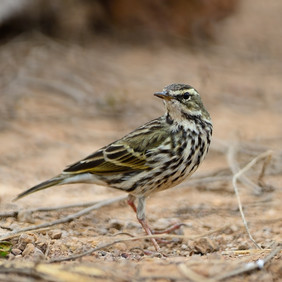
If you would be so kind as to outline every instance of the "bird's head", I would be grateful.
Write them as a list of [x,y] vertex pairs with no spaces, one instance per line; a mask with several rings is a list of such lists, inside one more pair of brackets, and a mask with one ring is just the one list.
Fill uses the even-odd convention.
[[163,99],[168,113],[173,119],[178,120],[185,120],[188,116],[199,117],[205,120],[210,121],[210,115],[204,107],[199,94],[192,86],[184,84],[172,84],[165,87],[162,92],[158,92],[153,95]]

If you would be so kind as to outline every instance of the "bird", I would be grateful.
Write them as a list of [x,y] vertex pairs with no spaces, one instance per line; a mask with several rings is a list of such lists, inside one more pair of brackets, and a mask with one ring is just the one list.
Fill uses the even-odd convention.
[[[91,154],[85,158],[66,167],[59,175],[32,187],[18,195],[14,200],[17,200],[30,194],[52,186],[77,183],[91,183],[111,187],[128,193],[128,203],[136,213],[137,219],[145,231],[147,235],[152,235],[153,231],[148,225],[145,214],[145,206],[146,198],[152,194],[175,186],[194,173],[205,157],[208,152],[212,135],[212,123],[209,112],[205,108],[197,90],[191,86],[186,84],[175,83],[167,86],[160,92],[153,93],[155,96],[162,99],[165,107],[165,114],[150,121],[134,130],[128,134]],[[160,247],[156,239],[150,238],[156,250],[160,252]]]

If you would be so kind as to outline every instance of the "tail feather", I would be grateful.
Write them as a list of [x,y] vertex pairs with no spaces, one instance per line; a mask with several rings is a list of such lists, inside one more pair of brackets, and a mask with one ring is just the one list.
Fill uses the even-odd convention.
[[63,175],[59,175],[55,177],[41,183],[35,186],[34,186],[18,195],[13,201],[17,201],[17,200],[26,196],[30,194],[47,188],[52,186],[64,184],[65,176]]

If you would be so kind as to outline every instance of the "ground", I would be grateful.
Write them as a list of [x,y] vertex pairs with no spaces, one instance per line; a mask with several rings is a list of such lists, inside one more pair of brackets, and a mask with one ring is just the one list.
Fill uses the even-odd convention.
[[[25,281],[30,277],[44,281],[101,280],[150,280],[165,281],[170,280],[213,281],[224,279],[231,281],[279,281],[282,276],[281,252],[277,253],[261,270],[231,275],[234,269],[245,267],[247,262],[253,262],[267,257],[281,240],[282,155],[281,148],[282,135],[281,122],[282,107],[281,80],[282,37],[279,29],[273,27],[282,25],[279,10],[282,5],[276,1],[258,1],[255,9],[252,1],[245,1],[238,12],[219,28],[217,41],[207,46],[184,46],[178,43],[168,45],[161,42],[134,44],[98,38],[88,45],[83,47],[50,39],[38,34],[23,35],[0,47],[1,72],[0,135],[1,144],[0,149],[0,238],[12,244],[12,252],[0,261],[0,281]],[[100,201],[125,195],[121,192],[95,185],[70,185],[51,188],[37,193],[16,202],[11,201],[20,192],[59,173],[64,167],[84,157],[147,121],[163,114],[163,105],[151,94],[174,82],[189,83],[198,89],[213,121],[214,127],[213,140],[209,154],[203,164],[191,179],[172,189],[152,196],[147,203],[147,215],[150,225],[156,229],[162,229],[173,223],[180,222],[184,224],[177,234],[184,235],[161,247],[162,256],[157,254],[145,255],[144,250],[154,251],[149,240],[124,241],[109,246],[76,260],[47,264],[50,260],[74,255],[116,240],[144,236],[143,232],[132,211],[123,200],[88,213],[70,222],[13,235],[13,231],[34,225],[48,223],[79,211],[84,207],[65,208],[47,211],[39,209]],[[246,175],[254,184],[246,184],[246,179],[238,183],[239,192],[245,216],[252,236],[262,249],[258,249],[250,239],[243,224],[232,183],[232,173],[268,150],[272,158],[268,164],[263,159],[254,165]],[[262,182],[259,178],[263,164],[267,164]]]

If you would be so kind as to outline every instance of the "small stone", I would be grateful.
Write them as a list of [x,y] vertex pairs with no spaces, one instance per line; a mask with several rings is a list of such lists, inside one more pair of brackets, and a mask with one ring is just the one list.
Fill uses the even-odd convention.
[[40,249],[36,248],[35,248],[33,253],[32,258],[37,261],[44,259],[44,255],[42,251]]
[[8,255],[8,260],[12,260],[15,259],[15,255],[11,253]]
[[181,247],[182,250],[187,250],[188,248],[189,247],[185,244],[182,244]]
[[62,231],[60,230],[54,230],[50,232],[49,231],[49,235],[51,239],[60,239],[62,236]]
[[245,242],[241,243],[238,247],[238,250],[248,250],[249,248],[249,246],[247,242]]
[[127,250],[127,245],[125,243],[121,242],[122,243],[116,243],[114,246],[115,249],[123,252]]
[[36,244],[37,248],[38,248],[43,252],[41,253],[45,253],[47,249],[48,245],[48,243],[46,242],[37,242]]
[[121,256],[122,258],[127,259],[131,256],[127,253],[122,253]]
[[108,232],[109,231],[105,228],[99,228],[98,231],[100,235],[106,235]]
[[35,239],[33,236],[23,233],[19,238],[18,245],[18,249],[22,250],[22,251],[26,248],[27,244],[32,243],[34,243]]
[[31,255],[33,252],[34,254],[35,247],[32,243],[28,243],[26,246],[26,247],[22,253],[22,256],[25,257]]
[[21,250],[17,248],[13,248],[11,251],[12,254],[16,256],[17,255],[18,255],[22,254],[22,250]]
[[218,244],[214,241],[208,238],[206,238],[205,237],[194,241],[192,244],[191,248],[195,254],[200,254],[204,255],[205,254],[214,252],[218,250],[219,248]]

